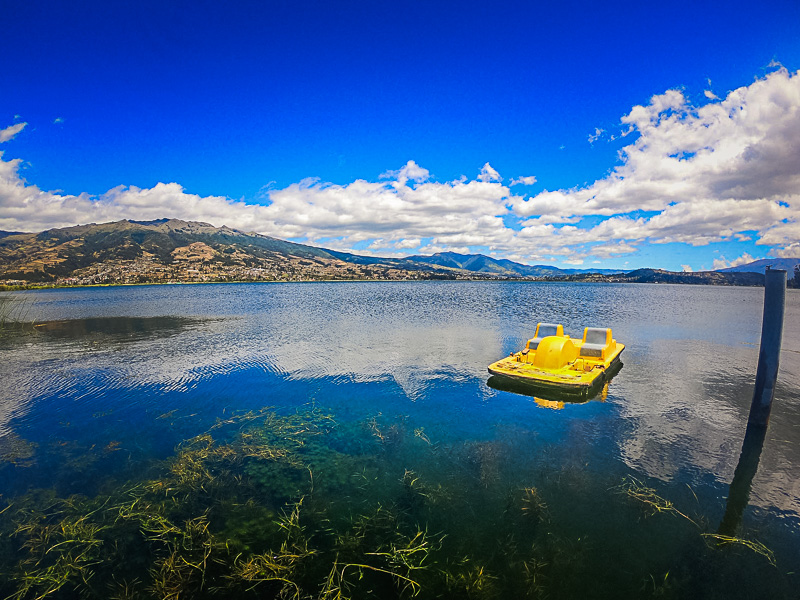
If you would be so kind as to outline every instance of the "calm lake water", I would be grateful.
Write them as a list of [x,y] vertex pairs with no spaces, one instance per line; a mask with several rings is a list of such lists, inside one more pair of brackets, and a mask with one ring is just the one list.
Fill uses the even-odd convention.
[[[54,290],[0,295],[14,317],[37,325],[7,326],[0,338],[0,500],[2,526],[0,595],[71,597],[298,597],[606,598],[796,598],[800,585],[800,292],[788,289],[779,378],[770,423],[752,482],[732,492],[729,487],[739,462],[758,357],[764,289],[696,286],[467,282],[180,285]],[[524,346],[538,321],[557,322],[576,338],[585,326],[608,326],[625,346],[622,369],[600,395],[585,403],[559,403],[488,386],[486,365]],[[157,531],[153,515],[172,525]]]

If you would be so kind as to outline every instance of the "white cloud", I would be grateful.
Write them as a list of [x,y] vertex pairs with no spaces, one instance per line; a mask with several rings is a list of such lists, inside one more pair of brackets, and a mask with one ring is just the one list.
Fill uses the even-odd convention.
[[800,258],[800,242],[795,242],[783,248],[772,249],[769,251],[769,255],[778,258]]
[[0,130],[0,143],[6,142],[14,138],[27,124],[26,122],[20,122]]
[[381,175],[381,179],[395,179],[398,186],[403,186],[409,181],[422,182],[427,180],[431,177],[429,171],[417,165],[415,161],[410,160],[402,168],[396,171],[387,171]]
[[732,261],[726,260],[724,256],[722,256],[713,260],[712,270],[716,270],[738,266],[751,263],[755,260],[750,254],[746,253]]
[[535,176],[523,176],[512,179],[509,185],[512,186],[520,184],[528,185],[532,185],[536,183],[537,179]]
[[418,238],[410,238],[408,239],[403,239],[394,244],[394,247],[399,250],[404,249],[413,249],[418,248],[421,244],[421,240]]
[[495,181],[498,182],[502,181],[502,178],[498,172],[487,162],[483,167],[478,177],[478,181],[491,182]]
[[718,259],[714,258],[712,266],[712,270],[717,270],[727,268],[729,267],[729,263],[723,258]]
[[125,219],[154,219],[166,216],[234,226],[244,228],[257,221],[256,216],[259,206],[250,206],[221,197],[203,197],[185,193],[182,187],[174,183],[166,184],[160,183],[149,189],[117,187],[96,198],[86,194],[76,195],[63,195],[41,190],[38,186],[26,184],[17,173],[21,160],[15,159],[10,161],[0,160],[0,230],[35,231],[90,222],[104,222]]
[[[423,238],[431,238],[434,245],[488,245],[499,240],[508,242],[513,234],[505,226],[501,217],[509,212],[506,204],[511,196],[510,190],[496,181],[460,180],[445,183],[427,182],[428,172],[411,161],[401,169],[385,176],[395,176],[391,183],[357,180],[347,185],[336,185],[308,179],[279,190],[268,190],[269,205],[250,204],[219,196],[203,197],[188,193],[177,183],[160,183],[149,189],[119,186],[98,197],[65,195],[44,191],[23,181],[18,172],[21,160],[0,161],[0,229],[34,231],[83,223],[131,219],[145,220],[168,217],[202,221],[284,238],[300,239],[314,244],[324,240],[327,247],[348,250],[360,242],[374,242],[380,238],[387,248],[412,250],[420,246]],[[487,178],[495,178],[490,166],[480,172]]]
[[401,171],[394,172],[398,179],[388,185],[359,180],[345,186],[308,181],[270,192],[270,205],[262,208],[261,214],[269,223],[270,234],[282,237],[301,238],[313,243],[321,238],[336,237],[350,244],[379,237],[391,242],[413,239],[433,238],[435,243],[459,243],[459,239],[471,239],[473,244],[481,244],[505,235],[505,227],[500,216],[509,213],[506,204],[511,193],[508,188],[494,181],[464,180],[442,183],[430,182],[418,183],[413,187],[403,182],[405,175]]
[[704,96],[710,100],[714,100],[718,99],[718,96],[710,89],[713,87],[712,82],[710,78],[707,78],[707,83],[708,89],[704,90]]
[[[543,192],[531,198],[515,200],[514,210],[521,217],[545,215],[553,221],[594,215],[612,218],[585,232],[589,240],[601,232],[614,238],[685,243],[699,245],[743,235],[744,231],[757,232],[757,243],[785,247],[800,240],[800,96],[800,76],[781,69],[750,85],[733,91],[722,101],[698,107],[690,105],[680,91],[674,89],[653,97],[648,106],[636,106],[621,121],[639,133],[637,140],[620,151],[622,163],[607,177],[584,188]],[[641,210],[655,212],[654,216],[632,220],[623,216]]]
[[422,255],[431,255],[444,252],[451,252],[463,254],[469,254],[470,252],[468,247],[464,246],[461,247],[448,245],[446,246],[433,244],[429,244],[419,249],[418,253]]
[[745,253],[738,258],[733,260],[730,264],[731,267],[734,267],[751,263],[755,260],[750,254]]
[[594,256],[605,259],[635,252],[639,249],[637,246],[623,242],[594,245],[591,249],[591,254]]
[[[782,69],[703,106],[692,106],[681,91],[671,90],[653,97],[647,106],[635,106],[621,120],[632,142],[620,151],[620,164],[607,176],[586,187],[542,192],[531,197],[513,195],[510,186],[536,183],[534,176],[518,177],[505,186],[500,173],[487,162],[473,180],[465,177],[449,182],[434,182],[429,171],[411,160],[397,170],[384,172],[378,181],[357,180],[342,186],[310,178],[277,190],[270,186],[262,191],[263,205],[216,196],[204,197],[186,192],[178,183],[160,183],[149,189],[119,186],[96,198],[85,194],[74,196],[45,191],[21,179],[19,159],[0,161],[0,229],[33,231],[80,223],[170,217],[202,221],[343,250],[366,247],[365,253],[414,253],[487,247],[496,255],[531,262],[557,257],[577,261],[634,254],[643,244],[676,242],[699,246],[725,241],[754,239],[778,257],[800,250],[800,76]],[[26,125],[21,122],[0,131],[1,140],[9,141]]]
[[599,139],[603,135],[605,131],[603,129],[599,128],[595,128],[595,132],[594,133],[589,135],[588,138],[589,143],[592,144]]

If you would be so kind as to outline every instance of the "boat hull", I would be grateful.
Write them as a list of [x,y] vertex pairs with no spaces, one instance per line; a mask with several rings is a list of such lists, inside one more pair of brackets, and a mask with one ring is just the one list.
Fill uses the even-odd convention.
[[557,369],[544,369],[536,367],[533,363],[519,361],[516,356],[507,357],[489,365],[488,370],[491,375],[519,384],[523,384],[536,388],[580,395],[587,395],[598,389],[603,383],[612,377],[622,366],[620,358],[623,346],[607,360],[598,364],[593,364],[587,371],[582,365],[573,363]]

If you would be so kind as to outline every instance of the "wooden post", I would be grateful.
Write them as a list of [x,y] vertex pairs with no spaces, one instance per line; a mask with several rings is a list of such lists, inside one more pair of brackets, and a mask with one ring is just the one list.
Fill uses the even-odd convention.
[[771,269],[767,268],[765,275],[765,289],[761,340],[755,388],[750,410],[748,425],[767,427],[777,378],[781,346],[785,305],[785,295],[787,276],[785,270]]
[[754,394],[741,453],[730,488],[724,516],[718,531],[721,535],[734,536],[741,522],[743,513],[748,503],[753,479],[757,471],[767,429],[777,376],[781,346],[785,304],[786,270],[772,270],[767,268],[765,275],[765,290],[761,341]]

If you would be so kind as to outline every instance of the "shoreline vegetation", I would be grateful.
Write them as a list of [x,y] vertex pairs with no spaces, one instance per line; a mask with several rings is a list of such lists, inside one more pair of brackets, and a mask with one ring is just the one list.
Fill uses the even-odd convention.
[[[640,269],[629,273],[614,275],[591,274],[576,276],[544,277],[500,277],[455,275],[451,276],[444,275],[423,277],[395,278],[389,277],[337,278],[289,277],[278,279],[245,279],[209,278],[154,280],[142,278],[135,281],[127,280],[109,280],[101,282],[77,283],[60,279],[50,282],[26,282],[22,280],[0,280],[0,291],[15,291],[72,288],[111,287],[149,285],[170,285],[266,283],[323,283],[423,281],[459,281],[474,282],[478,281],[513,282],[574,283],[636,283],[764,287],[764,275],[757,273],[734,273],[728,274],[713,272],[679,273],[655,269]],[[790,288],[800,287],[791,277],[786,284]]]
[[[712,271],[690,272],[675,272],[649,268],[612,274],[592,273],[583,273],[568,275],[514,277],[456,271],[410,273],[393,270],[378,274],[373,272],[368,276],[333,276],[314,272],[288,273],[280,277],[257,276],[237,277],[206,273],[183,273],[170,278],[152,277],[143,274],[129,275],[125,273],[126,269],[117,265],[118,276],[113,276],[106,271],[102,277],[78,280],[74,277],[61,277],[50,281],[0,280],[0,291],[16,291],[46,289],[150,285],[161,285],[271,283],[400,282],[425,281],[508,282],[585,283],[674,284],[758,287],[764,287],[764,274],[752,272],[720,272]],[[794,273],[787,273],[787,288],[800,288],[800,271],[796,269]]]
[[[144,222],[128,221],[53,229],[38,233],[18,233],[0,232],[0,290],[7,291],[56,287],[82,287],[99,285],[256,282],[353,281],[421,281],[440,280],[629,283],[671,283],[713,285],[764,286],[764,273],[727,271],[679,272],[647,268],[630,271],[560,269],[544,265],[528,265],[481,255],[467,255],[445,252],[430,256],[411,256],[403,258],[370,257],[329,250],[207,224],[170,219]],[[799,260],[788,276],[790,287],[800,287]]]

